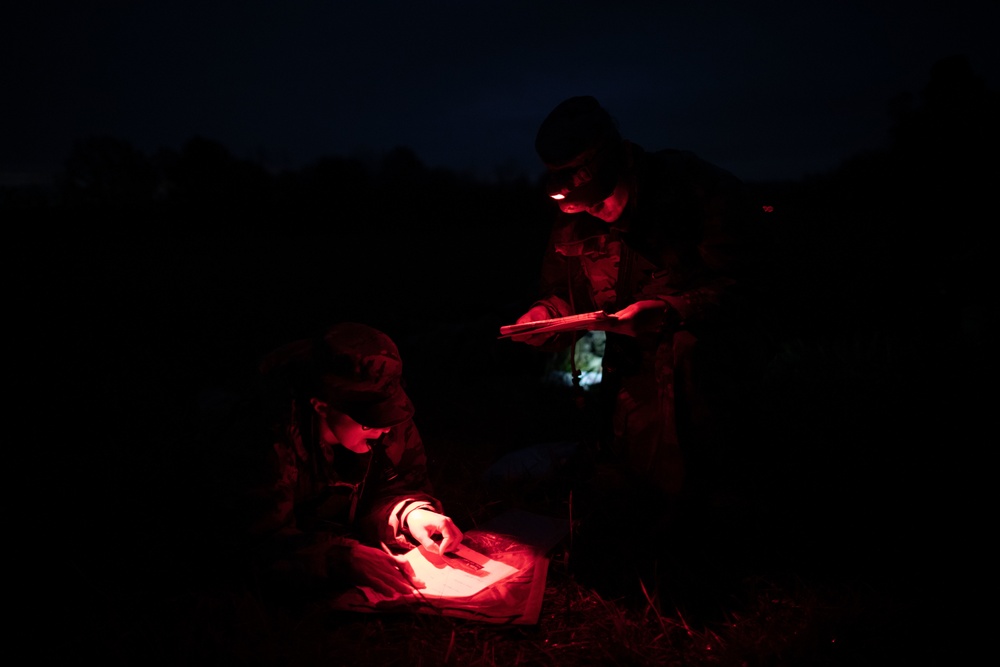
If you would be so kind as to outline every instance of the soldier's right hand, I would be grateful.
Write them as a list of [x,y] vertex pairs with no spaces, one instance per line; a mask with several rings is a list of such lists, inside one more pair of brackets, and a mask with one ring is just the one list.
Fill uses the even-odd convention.
[[[517,319],[516,324],[521,324],[549,319],[553,318],[550,312],[544,305],[535,305]],[[524,333],[509,336],[512,340],[525,343],[534,346],[540,346],[544,344],[552,337],[552,333],[535,334],[531,333]]]
[[404,559],[385,550],[356,543],[351,546],[339,547],[328,553],[332,567],[347,569],[342,574],[346,575],[354,585],[367,586],[379,594],[388,597],[400,594],[412,594],[414,589],[425,588],[425,583],[416,578],[412,566]]

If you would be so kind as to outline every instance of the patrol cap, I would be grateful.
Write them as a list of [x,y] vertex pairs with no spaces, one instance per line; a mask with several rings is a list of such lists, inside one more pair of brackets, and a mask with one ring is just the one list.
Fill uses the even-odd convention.
[[602,201],[612,194],[617,183],[623,161],[623,142],[614,120],[593,96],[576,96],[564,100],[551,111],[539,127],[535,142],[536,151],[549,171],[546,185],[547,195],[556,200],[589,205]]
[[275,395],[302,401],[310,397],[322,398],[336,410],[344,413],[362,425],[375,428],[387,428],[403,422],[413,416],[414,408],[401,385],[402,365],[397,345],[384,333],[365,324],[346,322],[330,326],[321,337],[305,339],[286,344],[266,356],[259,367],[266,384]]
[[318,357],[320,376],[326,400],[337,410],[343,412],[362,425],[377,428],[385,428],[397,425],[412,417],[414,410],[412,403],[401,386],[402,364],[398,348],[388,335],[367,325],[348,322],[332,326],[325,333]]

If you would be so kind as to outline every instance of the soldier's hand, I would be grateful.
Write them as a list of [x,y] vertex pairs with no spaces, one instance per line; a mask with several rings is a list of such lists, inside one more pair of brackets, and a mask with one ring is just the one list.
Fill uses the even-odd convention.
[[667,320],[668,304],[661,300],[655,299],[637,301],[610,316],[615,321],[607,330],[631,336],[660,332]]
[[407,528],[411,536],[432,553],[443,553],[455,550],[461,542],[464,535],[451,518],[427,509],[415,509],[406,517]]
[[389,597],[398,594],[411,594],[416,589],[427,587],[424,582],[416,578],[412,566],[403,558],[393,554],[384,548],[380,549],[357,543],[352,545],[334,548],[327,555],[331,567],[347,577],[355,585],[368,587],[381,595]]
[[[539,305],[534,306],[516,320],[516,324],[521,324],[549,319],[553,318],[550,312],[545,306]],[[528,344],[534,346],[540,346],[544,344],[552,337],[553,333],[544,333],[540,334],[528,333],[510,335],[511,340]]]

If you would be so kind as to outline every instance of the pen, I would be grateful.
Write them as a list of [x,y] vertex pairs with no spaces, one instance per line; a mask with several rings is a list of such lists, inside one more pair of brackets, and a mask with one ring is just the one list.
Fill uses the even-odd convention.
[[445,552],[443,556],[454,561],[453,565],[462,569],[478,571],[483,569],[481,565],[471,560],[452,552]]

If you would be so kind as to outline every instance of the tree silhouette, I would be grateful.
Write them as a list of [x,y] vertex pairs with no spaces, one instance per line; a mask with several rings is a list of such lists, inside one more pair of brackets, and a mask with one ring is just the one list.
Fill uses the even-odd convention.
[[65,164],[60,190],[62,204],[68,208],[103,209],[131,209],[148,206],[152,203],[155,184],[154,172],[147,158],[127,141],[109,136],[97,136],[80,141],[75,144]]

